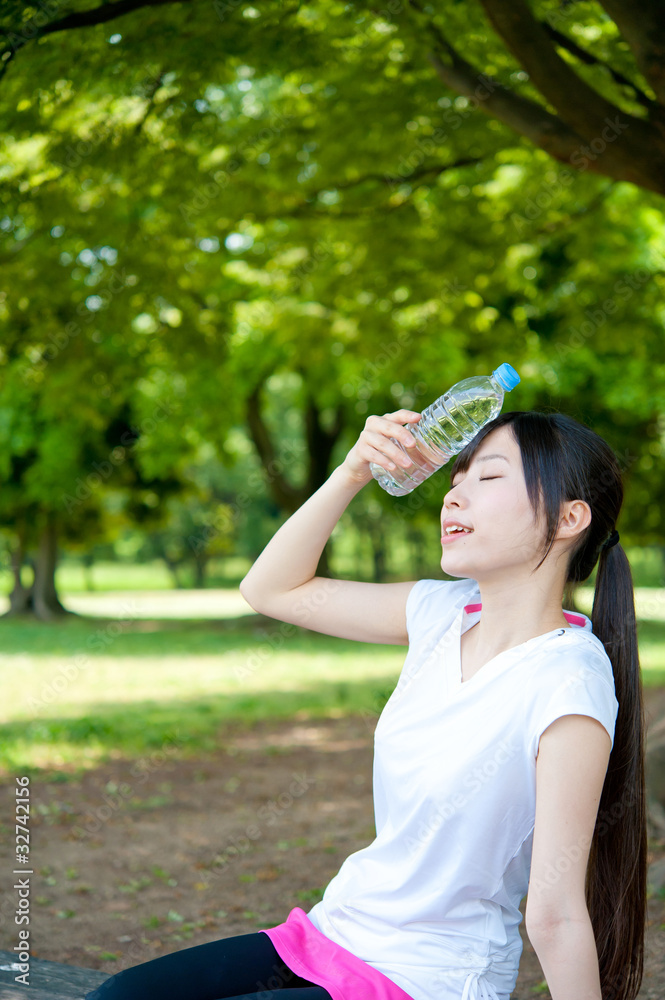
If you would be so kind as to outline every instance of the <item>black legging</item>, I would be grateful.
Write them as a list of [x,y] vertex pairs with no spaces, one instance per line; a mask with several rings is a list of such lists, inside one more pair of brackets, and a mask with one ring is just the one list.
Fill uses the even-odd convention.
[[223,1000],[329,1000],[333,1000],[326,990],[299,976],[286,966],[266,933],[253,932],[187,948],[123,970],[112,976],[93,991],[86,994],[84,1000]]

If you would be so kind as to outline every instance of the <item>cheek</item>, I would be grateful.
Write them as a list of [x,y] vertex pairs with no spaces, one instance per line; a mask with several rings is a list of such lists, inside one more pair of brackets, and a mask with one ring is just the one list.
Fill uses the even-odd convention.
[[502,492],[501,496],[495,498],[493,521],[496,527],[500,529],[502,536],[508,539],[523,538],[532,535],[536,529],[532,510],[527,496],[521,490],[511,487]]

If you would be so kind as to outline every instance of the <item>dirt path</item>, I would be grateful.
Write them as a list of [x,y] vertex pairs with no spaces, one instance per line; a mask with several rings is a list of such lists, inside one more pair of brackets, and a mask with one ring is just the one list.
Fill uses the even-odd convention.
[[[295,905],[308,911],[347,855],[369,843],[374,835],[371,789],[372,729],[361,718],[254,725],[251,729],[225,730],[224,745],[213,755],[194,761],[175,761],[171,747],[140,762],[112,762],[70,783],[33,783],[31,829],[32,834],[31,941],[35,956],[114,972],[182,948],[280,923]],[[663,1000],[665,989],[665,900],[651,900],[647,967],[640,999]],[[522,927],[524,948],[514,1000],[550,995],[532,991],[544,976]],[[13,780],[0,790],[3,872],[12,873]],[[0,948],[12,950],[17,938],[12,916],[0,922]],[[665,855],[664,845],[649,861]],[[8,873],[3,890],[11,887]]]

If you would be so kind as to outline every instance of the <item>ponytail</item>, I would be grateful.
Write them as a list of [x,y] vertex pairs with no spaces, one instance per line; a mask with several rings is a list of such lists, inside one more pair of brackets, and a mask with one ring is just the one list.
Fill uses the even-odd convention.
[[618,544],[600,550],[591,618],[594,634],[602,641],[613,668],[616,697],[619,705],[614,742],[601,795],[586,875],[586,899],[598,951],[603,1000],[634,1000],[638,994],[643,976],[647,881],[647,827],[645,777],[645,744],[646,724],[638,647],[632,575],[625,551]]

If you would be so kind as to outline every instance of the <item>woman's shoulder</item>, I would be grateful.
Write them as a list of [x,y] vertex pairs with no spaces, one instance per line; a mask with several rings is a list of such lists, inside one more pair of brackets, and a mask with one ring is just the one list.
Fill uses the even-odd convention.
[[611,661],[601,640],[589,629],[581,627],[574,627],[570,629],[562,629],[548,636],[548,640],[543,646],[536,665],[537,669],[531,673],[537,686],[552,686],[574,688],[580,686],[591,688],[597,683],[608,685],[614,692],[614,675]]
[[413,605],[420,605],[426,602],[433,606],[456,604],[463,608],[462,601],[477,595],[480,599],[480,594],[477,581],[467,578],[447,580],[425,578],[417,581],[409,593],[409,599]]
[[464,578],[451,580],[423,579],[416,582],[409,593],[406,606],[407,629],[411,640],[416,631],[427,630],[433,627],[440,629],[451,624],[461,609],[480,598],[477,581]]

